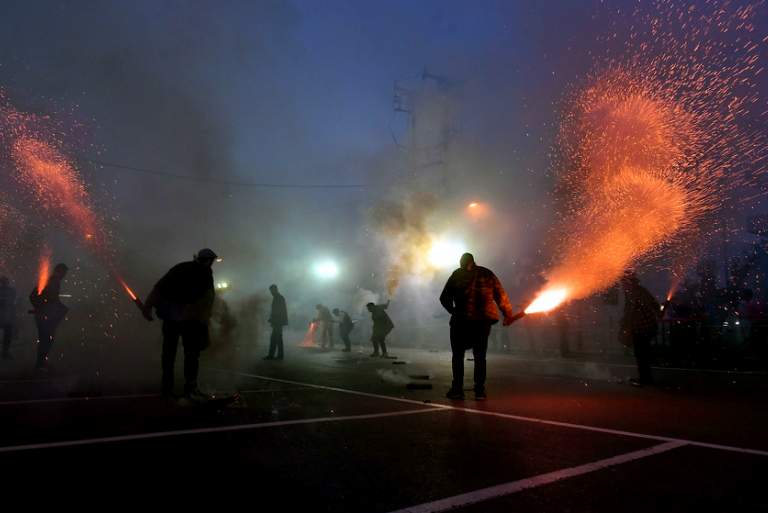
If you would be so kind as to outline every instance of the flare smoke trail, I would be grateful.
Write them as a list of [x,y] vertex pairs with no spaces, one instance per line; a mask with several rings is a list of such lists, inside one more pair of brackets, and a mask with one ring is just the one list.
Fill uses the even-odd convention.
[[635,12],[635,17],[645,22],[627,35],[625,56],[605,62],[570,99],[560,128],[561,186],[567,199],[558,232],[567,234],[561,240],[554,265],[545,275],[548,281],[542,293],[564,290],[564,300],[581,299],[608,287],[620,277],[623,271],[700,230],[705,219],[709,219],[728,200],[731,191],[748,183],[746,171],[761,172],[765,165],[766,139],[759,123],[754,123],[751,131],[746,128],[759,99],[753,85],[762,68],[758,65],[758,47],[751,22],[756,6],[682,6],[673,1],[656,1],[651,13]]

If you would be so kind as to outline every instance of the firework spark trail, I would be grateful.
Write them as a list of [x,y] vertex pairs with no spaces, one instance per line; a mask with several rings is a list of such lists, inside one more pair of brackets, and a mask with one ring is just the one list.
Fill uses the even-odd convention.
[[656,2],[650,14],[637,11],[634,16],[646,22],[628,35],[623,58],[608,60],[572,97],[560,128],[561,184],[567,198],[560,225],[561,243],[555,264],[546,274],[548,282],[540,295],[551,297],[554,290],[566,290],[565,296],[548,310],[567,300],[583,298],[609,287],[628,268],[694,234],[707,235],[702,226],[723,204],[734,190],[748,183],[747,169],[758,173],[765,168],[766,150],[765,137],[760,129],[745,129],[759,99],[754,84],[756,75],[762,71],[757,59],[758,44],[752,41],[754,6],[736,7],[708,2],[702,11],[667,0]]
[[43,246],[39,260],[38,273],[37,296],[41,295],[49,280],[51,272],[51,249],[47,246]]
[[121,284],[132,300],[137,301],[136,297],[116,270],[113,252],[109,235],[93,208],[91,199],[78,170],[64,149],[64,133],[51,124],[49,119],[18,111],[0,90],[0,143],[17,172],[15,178],[23,190],[31,194],[36,205],[46,218],[64,227],[106,266],[111,276]]

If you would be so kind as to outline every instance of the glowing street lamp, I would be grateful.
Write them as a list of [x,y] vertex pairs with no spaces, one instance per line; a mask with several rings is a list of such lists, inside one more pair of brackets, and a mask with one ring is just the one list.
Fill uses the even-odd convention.
[[464,244],[457,241],[438,239],[433,241],[428,253],[427,258],[430,265],[437,269],[444,269],[453,267],[457,267],[462,254],[466,252]]
[[313,267],[313,271],[316,277],[323,280],[331,280],[336,278],[339,274],[340,270],[338,266],[335,261],[329,260],[324,260],[315,263]]

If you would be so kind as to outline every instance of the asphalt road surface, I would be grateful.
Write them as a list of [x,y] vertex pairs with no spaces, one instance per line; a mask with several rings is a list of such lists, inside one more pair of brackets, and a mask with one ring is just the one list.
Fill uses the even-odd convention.
[[[768,499],[762,488],[768,477],[768,405],[765,375],[656,370],[661,386],[637,389],[625,383],[634,370],[629,366],[490,355],[487,401],[475,401],[470,390],[463,402],[443,398],[450,382],[450,353],[413,350],[395,351],[396,359],[372,359],[365,353],[289,348],[284,361],[264,361],[232,368],[208,361],[201,372],[201,387],[221,398],[239,390],[241,401],[225,407],[163,402],[151,381],[110,380],[108,375],[91,379],[65,372],[44,378],[9,372],[0,381],[0,466],[3,470],[2,497],[46,502],[107,496],[114,503],[140,501],[150,506],[163,498],[245,503],[250,508],[265,511],[359,512],[430,511],[485,512],[533,511],[537,512],[768,511]],[[467,361],[467,388],[471,388],[472,361]]]

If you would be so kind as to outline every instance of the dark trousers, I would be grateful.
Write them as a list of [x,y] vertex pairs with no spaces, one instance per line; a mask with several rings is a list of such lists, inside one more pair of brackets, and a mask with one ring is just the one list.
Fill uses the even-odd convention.
[[185,394],[194,391],[197,387],[197,380],[199,368],[199,358],[201,350],[206,347],[208,336],[208,326],[204,323],[193,321],[174,321],[164,320],[162,327],[163,338],[162,357],[162,390],[164,394],[172,394],[174,387],[174,369],[179,337],[181,337],[184,349],[184,362]]
[[345,350],[350,351],[351,349],[351,342],[349,337],[350,331],[346,330],[340,329],[340,336],[345,346]]
[[270,344],[268,356],[271,358],[275,357],[275,353],[277,353],[277,358],[282,359],[284,355],[283,340],[283,326],[274,326],[273,324],[270,339]]
[[4,324],[0,326],[3,330],[2,353],[4,355],[8,355],[9,353],[11,343],[13,334],[13,328],[14,328],[13,324],[7,323],[9,324]]
[[54,342],[56,329],[57,329],[59,322],[43,317],[36,317],[35,319],[38,332],[38,341],[36,365],[37,368],[45,367],[48,360],[48,356]]
[[474,357],[474,381],[476,390],[484,390],[486,377],[486,358],[488,343],[491,327],[491,322],[485,321],[452,320],[450,328],[450,337],[452,352],[452,363],[453,377],[452,388],[456,390],[463,390],[464,366],[465,350],[472,349]]
[[379,355],[381,350],[381,355],[387,355],[387,350],[385,342],[386,337],[388,333],[378,333],[374,332],[371,338],[372,343],[374,348],[374,354]]
[[637,334],[633,334],[633,347],[638,369],[638,379],[640,383],[647,384],[651,384],[653,381],[651,374],[651,341],[656,335],[652,333],[646,334]]

